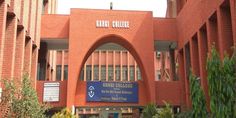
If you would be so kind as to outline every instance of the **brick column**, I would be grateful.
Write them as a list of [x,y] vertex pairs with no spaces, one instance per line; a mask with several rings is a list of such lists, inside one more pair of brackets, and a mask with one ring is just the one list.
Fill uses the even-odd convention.
[[65,58],[65,51],[60,51],[62,52],[61,61],[62,59],[61,66],[61,81],[64,81],[64,70],[65,60],[64,62]]
[[94,81],[94,52],[90,55],[91,57],[91,80]]
[[109,78],[108,77],[108,51],[106,49],[105,53],[105,57],[106,61],[105,63],[106,73],[106,80],[107,82]]
[[23,72],[24,56],[25,39],[25,34],[26,34],[24,29],[21,30],[17,32],[16,45],[15,63],[14,66],[15,66],[14,75],[15,78],[21,80],[22,77],[24,73]]
[[102,59],[101,55],[101,51],[99,49],[98,54],[98,62],[99,60],[98,65],[98,69],[99,67],[98,71],[99,69],[99,81],[101,81],[101,57]]
[[123,81],[123,75],[122,77],[123,73],[123,63],[122,65],[123,61],[122,58],[123,60],[122,55],[122,51],[120,51],[120,81]]
[[9,18],[7,19],[6,30],[5,44],[3,57],[2,73],[2,77],[5,78],[12,78],[14,73],[14,69],[15,55],[16,40],[17,24],[17,18],[15,17],[11,18]]
[[198,37],[196,33],[192,39],[191,41],[190,39],[190,55],[191,59],[190,57],[191,61],[191,67],[193,74],[194,74],[198,77],[200,76],[199,63],[199,57],[198,53],[199,55],[198,42]]
[[236,1],[234,0],[230,0],[230,6],[231,12],[232,26],[233,37],[234,41],[234,45],[236,46]]
[[184,79],[185,87],[185,91],[186,95],[185,93],[186,104],[187,108],[190,108],[191,106],[190,99],[189,84],[188,74],[189,68],[186,67],[190,65],[188,64],[192,64],[189,62],[187,62],[188,55],[189,56],[191,56],[185,53],[188,53],[187,49],[189,49],[185,46],[183,51],[184,55],[184,74],[185,72],[184,76],[185,74]]
[[115,71],[116,72],[115,70],[116,68],[115,69],[116,65],[115,60],[115,53],[116,55],[115,51],[111,52],[113,53],[113,81],[116,81],[116,77],[115,79],[116,75]]
[[37,69],[38,55],[38,48],[36,47],[35,46],[32,50],[32,55],[31,62],[32,60],[31,69],[31,80],[33,87],[37,88],[36,87],[37,75]]
[[232,26],[230,10],[228,8],[224,8],[228,6],[224,6],[224,7],[217,9],[217,14],[218,24],[219,30],[218,28],[219,41],[220,51],[219,49],[221,59],[223,59],[224,55],[225,50],[228,54],[230,54],[232,53],[231,47],[233,46],[233,41]]
[[[6,20],[7,10],[7,6],[5,2],[3,1],[0,5],[0,78],[1,80],[2,70],[3,56],[4,44],[5,40]],[[0,88],[1,86],[1,81],[0,83]]]
[[129,60],[130,56],[129,58],[130,54],[128,50],[127,53],[127,74],[128,72],[127,77],[128,75],[127,80],[130,81],[130,64]]
[[198,39],[199,43],[199,62],[200,70],[201,86],[203,87],[204,93],[205,94],[208,108],[209,108],[209,99],[210,101],[208,93],[207,77],[206,65],[207,59],[207,57],[208,48],[207,33],[205,27],[204,29],[201,29],[198,33],[199,41]]
[[30,77],[31,69],[31,64],[32,50],[32,40],[30,39],[26,39],[25,44],[24,59],[24,69],[23,67],[24,73],[29,74]]
[[175,50],[173,49],[169,49],[169,54],[170,58],[169,62],[170,66],[170,76],[171,80],[175,80],[176,79],[176,75],[175,70],[176,69],[175,62]]
[[186,90],[186,86],[185,82],[186,84],[185,70],[184,53],[183,49],[179,51],[179,59],[178,64],[179,62],[178,66],[179,65],[178,69],[178,73],[180,80],[182,84],[181,85],[181,94],[182,92],[181,97],[182,97],[181,102],[182,109],[184,109],[184,105],[185,107],[187,103],[186,95],[187,91]]
[[213,44],[214,43],[217,50],[219,51],[219,45],[218,30],[217,19],[216,12],[206,23],[207,36],[208,42],[208,47],[209,51],[210,51]]

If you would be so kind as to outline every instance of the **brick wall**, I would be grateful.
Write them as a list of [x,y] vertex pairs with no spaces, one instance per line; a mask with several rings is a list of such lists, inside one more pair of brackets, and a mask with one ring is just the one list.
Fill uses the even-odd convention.
[[35,85],[37,66],[38,54],[40,38],[40,28],[41,20],[42,4],[43,4],[42,0],[6,0],[0,3],[0,78],[4,78],[11,79],[20,80],[23,74],[27,73],[30,75],[34,85]]

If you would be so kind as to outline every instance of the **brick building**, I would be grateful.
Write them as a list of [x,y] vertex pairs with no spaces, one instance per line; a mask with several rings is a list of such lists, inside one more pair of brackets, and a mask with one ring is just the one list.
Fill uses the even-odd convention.
[[[231,47],[236,44],[236,4],[235,0],[216,0],[218,1],[206,0],[199,1],[193,0],[167,0],[167,11],[166,18],[157,18],[152,16],[152,12],[146,11],[110,10],[80,9],[71,9],[70,15],[60,15],[56,14],[57,0],[21,0],[20,2],[16,0],[6,0],[1,1],[0,32],[0,72],[1,78],[8,78],[19,79],[25,72],[30,75],[38,93],[39,100],[42,102],[48,102],[56,108],[66,107],[71,108],[76,114],[85,115],[93,115],[98,116],[101,111],[105,114],[116,112],[131,117],[139,113],[139,109],[148,103],[153,102],[160,106],[164,105],[163,100],[169,102],[176,111],[185,109],[191,106],[189,94],[189,87],[188,76],[190,68],[193,68],[193,73],[200,77],[200,82],[204,90],[209,106],[209,99],[207,89],[206,71],[205,68],[207,55],[214,41],[222,59],[225,52],[232,54]],[[107,86],[113,86],[106,83],[138,85],[138,89],[131,92],[138,92],[132,97],[138,99],[133,101],[120,101],[104,99],[99,101],[89,99],[89,92],[94,93],[93,89],[88,88],[93,82],[98,84],[103,82]],[[47,90],[51,91],[54,96],[50,95],[46,96]],[[58,88],[46,88],[48,85],[54,85]]]

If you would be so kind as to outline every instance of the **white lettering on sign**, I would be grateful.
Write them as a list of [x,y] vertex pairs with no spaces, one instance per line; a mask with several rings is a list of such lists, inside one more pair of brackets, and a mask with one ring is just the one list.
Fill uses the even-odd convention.
[[112,21],[112,27],[115,28],[129,28],[129,22],[127,21]]
[[[112,28],[129,28],[129,21],[124,21],[114,20],[116,21],[111,21]],[[96,20],[96,27],[99,28],[107,28],[111,26],[108,24],[110,24],[109,20]]]
[[109,21],[107,20],[96,20],[96,27],[101,28],[99,27],[104,28],[108,28],[109,26]]

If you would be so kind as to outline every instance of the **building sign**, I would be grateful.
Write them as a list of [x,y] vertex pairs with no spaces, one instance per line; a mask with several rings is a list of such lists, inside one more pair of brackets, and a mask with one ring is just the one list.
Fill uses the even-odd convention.
[[60,83],[59,82],[56,82],[52,83],[44,83],[44,89],[43,98],[43,102],[58,102],[59,100],[59,91]]
[[134,82],[87,82],[87,93],[86,98],[88,102],[124,102],[137,103],[138,101],[138,83]]
[[111,26],[113,28],[129,28],[129,21],[117,21],[119,20],[111,21],[111,22],[108,20],[96,20],[96,27],[99,28],[109,28]]

